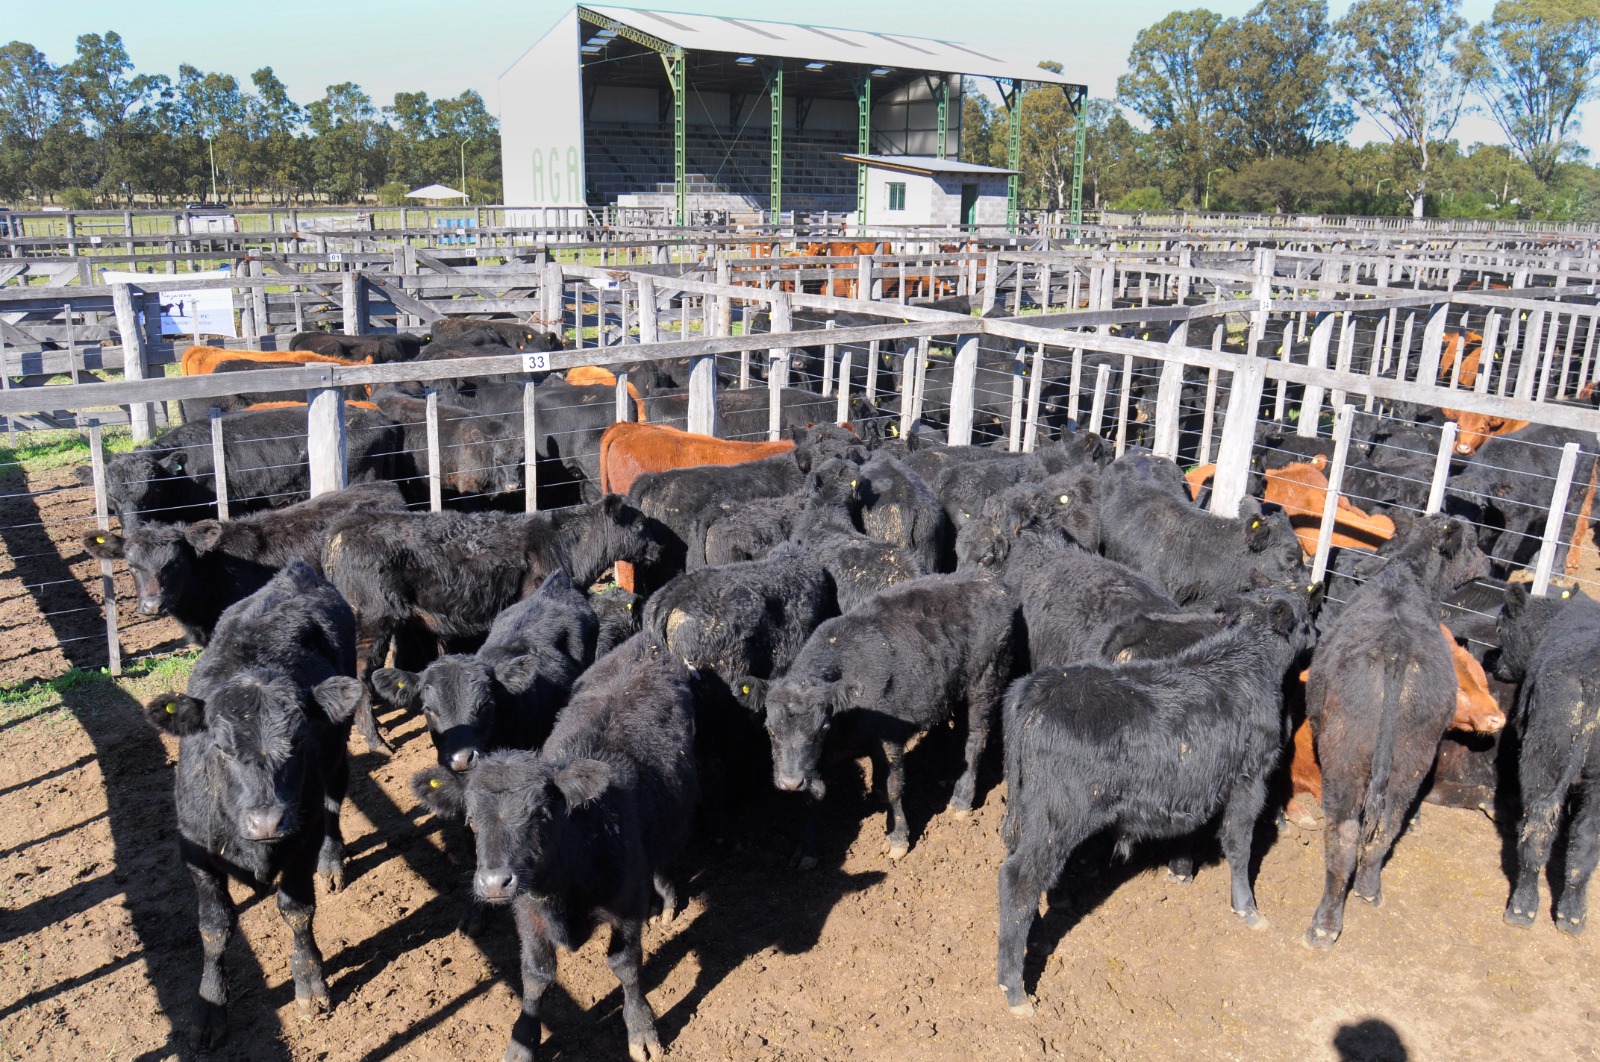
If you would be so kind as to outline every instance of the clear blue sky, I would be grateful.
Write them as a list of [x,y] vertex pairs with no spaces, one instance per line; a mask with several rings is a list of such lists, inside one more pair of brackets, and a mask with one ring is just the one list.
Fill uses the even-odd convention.
[[[449,97],[469,88],[479,90],[492,111],[499,107],[495,79],[571,5],[561,0],[282,0],[265,6],[222,0],[167,0],[161,4],[103,0],[52,0],[32,3],[7,2],[1,38],[31,42],[58,65],[71,59],[78,34],[116,30],[140,71],[174,74],[180,62],[232,74],[246,84],[252,70],[271,65],[299,103],[319,98],[328,84],[349,80],[361,85],[379,105],[391,102],[395,91],[426,91],[431,97]],[[1112,97],[1136,33],[1173,10],[1206,6],[1226,16],[1241,15],[1254,0],[1125,0],[1116,4],[1060,0],[1005,0],[992,6],[964,0],[767,0],[661,0],[617,5],[729,15],[894,32],[966,42],[1030,60],[1057,59],[1097,97]],[[1497,127],[1485,116],[1467,116],[1455,130],[1462,143],[1503,141]],[[1589,104],[1579,140],[1600,160],[1600,105]],[[1472,24],[1488,18],[1494,0],[1463,0],[1463,14]],[[1375,127],[1364,121],[1351,136],[1355,143],[1381,138]],[[1348,0],[1329,0],[1335,18],[1348,7]]]

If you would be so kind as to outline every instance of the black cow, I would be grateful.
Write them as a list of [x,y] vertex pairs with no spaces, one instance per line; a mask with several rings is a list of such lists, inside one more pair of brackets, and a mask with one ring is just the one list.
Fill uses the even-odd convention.
[[376,363],[408,362],[416,358],[423,342],[416,337],[405,333],[387,335],[349,336],[314,331],[297,333],[289,339],[288,349],[292,351],[303,350],[351,361],[369,359]]
[[819,464],[809,477],[810,492],[792,530],[791,541],[803,547],[821,563],[831,577],[840,612],[850,612],[880,590],[929,573],[916,551],[859,532],[852,517],[859,511],[861,483],[859,469],[849,462],[835,457]]
[[768,499],[763,499],[757,504],[726,502],[719,503],[720,516],[706,526],[704,543],[706,562],[710,567],[761,558],[788,541],[809,497],[803,491]]
[[[1093,469],[1093,451],[1081,445],[1064,446],[1052,444],[1027,454],[1008,454],[991,461],[958,463],[940,472],[931,482],[933,490],[957,530],[983,511],[985,504],[1008,489],[1021,484],[1040,482],[1051,476],[1076,468]],[[1098,436],[1084,434],[1076,438],[1098,441]]]
[[347,740],[350,718],[363,696],[354,676],[354,623],[348,605],[307,565],[296,561],[255,594],[230,608],[194,669],[185,694],[165,694],[150,701],[144,715],[156,728],[181,737],[175,787],[181,855],[196,886],[204,960],[195,1013],[194,1039],[202,1046],[215,1046],[225,1037],[227,990],[223,959],[237,919],[226,881],[231,875],[262,889],[276,884],[279,910],[295,937],[290,965],[298,1006],[308,1015],[329,1009],[330,1002],[312,926],[315,904],[314,873],[335,889],[343,884],[343,843],[337,823],[348,780]]
[[1545,867],[1569,797],[1575,797],[1576,808],[1566,825],[1566,864],[1554,913],[1556,928],[1575,936],[1584,932],[1588,885],[1600,855],[1600,742],[1594,740],[1600,714],[1600,606],[1577,588],[1552,589],[1546,597],[1530,598],[1524,586],[1511,586],[1499,625],[1502,643],[1498,666],[1502,678],[1521,682],[1518,729],[1522,745],[1519,762],[1522,809],[1518,832],[1515,884],[1504,917],[1512,926],[1531,927],[1539,908],[1539,878]]
[[807,641],[788,673],[767,689],[766,710],[774,757],[774,782],[782,791],[806,791],[819,800],[825,791],[818,770],[825,738],[836,717],[851,715],[852,732],[880,748],[887,766],[889,858],[898,859],[909,852],[910,836],[903,805],[904,751],[907,740],[964,711],[967,736],[964,772],[956,784],[949,807],[957,817],[964,817],[973,806],[978,766],[1003,688],[1011,673],[1016,604],[1002,583],[988,572],[918,578],[886,589],[849,613],[821,624]]
[[694,709],[687,669],[642,634],[599,661],[584,676],[541,751],[492,753],[464,777],[438,767],[417,774],[412,785],[416,794],[439,814],[465,815],[477,838],[476,895],[485,902],[511,904],[521,944],[522,1005],[504,1058],[530,1061],[540,1038],[540,1001],[555,977],[555,948],[578,949],[602,921],[612,927],[606,960],[623,988],[623,1011],[632,1059],[659,1059],[663,1051],[641,980],[643,923],[657,910],[670,920],[677,902],[667,872],[688,839],[697,788],[693,751]]
[[1264,928],[1249,878],[1252,835],[1285,735],[1281,683],[1292,663],[1313,644],[1314,595],[1264,589],[1230,603],[1226,628],[1168,659],[1124,664],[1087,663],[1042,668],[1015,682],[1005,696],[1006,857],[999,874],[1000,921],[998,979],[1009,1007],[1018,1014],[1033,1013],[1022,981],[1025,945],[1042,893],[1052,887],[1074,850],[1094,833],[1113,828],[1124,854],[1139,840],[1190,836],[1221,812],[1222,845],[1231,873],[1231,908],[1253,928]]
[[[382,653],[398,626],[415,623],[438,639],[446,652],[473,648],[503,610],[538,587],[552,571],[563,570],[576,586],[589,587],[616,560],[648,564],[657,558],[660,548],[639,511],[614,494],[601,501],[567,510],[516,515],[496,513],[394,513],[351,515],[331,525],[323,554],[324,570],[353,606],[357,617],[358,675],[364,678],[380,663]],[[370,745],[385,747],[367,710],[358,721]]]
[[[131,452],[109,458],[106,470],[108,501],[126,531],[145,520],[171,522],[213,519],[216,515],[213,451],[209,422],[193,422],[175,428]],[[231,412],[221,418],[231,513],[283,507],[305,500],[309,493],[306,407]],[[400,447],[400,432],[379,412],[350,407],[346,412],[348,482],[392,478],[392,456]],[[92,486],[91,468],[84,466],[76,470],[78,482]]]
[[284,508],[249,514],[230,521],[204,520],[185,525],[146,524],[121,535],[108,531],[87,532],[81,537],[86,552],[100,560],[125,558],[136,588],[140,615],[168,614],[178,621],[191,641],[206,646],[224,609],[262,588],[281,568],[298,559],[320,569],[322,535],[330,523],[344,514],[404,510],[404,498],[391,482],[359,484]]
[[[511,494],[522,488],[522,468],[525,451],[522,433],[509,428],[511,421],[458,406],[441,403],[437,404],[439,468],[442,496],[448,498]],[[427,498],[428,446],[425,399],[412,397],[390,387],[375,393],[373,402],[399,427],[403,435],[403,458],[399,471],[416,501]]]
[[642,598],[616,585],[612,585],[590,596],[589,601],[596,614],[599,625],[594,654],[596,659],[607,654],[630,638],[638,631],[642,612]]
[[1490,521],[1504,528],[1490,548],[1492,558],[1505,574],[1510,568],[1529,564],[1538,550],[1549,511],[1553,484],[1565,444],[1575,442],[1581,445],[1559,539],[1566,544],[1574,541],[1578,511],[1586,486],[1594,475],[1597,450],[1595,433],[1541,425],[1532,425],[1510,434],[1490,437],[1466,463],[1462,471],[1448,479],[1447,491],[1485,510]]
[[470,770],[486,751],[536,748],[548,735],[576,680],[594,660],[599,621],[585,596],[577,590],[563,571],[552,572],[537,591],[497,615],[483,645],[474,655],[452,654],[437,659],[419,674],[397,668],[380,668],[372,674],[372,686],[382,700],[396,707],[423,711],[441,764],[458,773]]
[[928,572],[948,571],[953,568],[954,532],[938,497],[931,486],[905,463],[885,454],[876,453],[861,466],[856,494],[859,499],[861,528],[868,535],[910,551]]
[[1471,526],[1459,518],[1431,516],[1408,525],[1384,551],[1388,562],[1355,593],[1324,634],[1309,674],[1305,704],[1321,769],[1326,873],[1324,894],[1305,937],[1309,947],[1330,948],[1340,936],[1346,895],[1354,872],[1354,892],[1375,905],[1381,903],[1381,867],[1397,838],[1455,712],[1457,683],[1449,646],[1437,619],[1439,600],[1447,593],[1487,573],[1487,560],[1477,546]]
[[1259,574],[1275,582],[1303,582],[1303,553],[1287,516],[1280,511],[1265,513],[1253,497],[1242,500],[1237,518],[1212,517],[1169,488],[1135,475],[1121,474],[1121,465],[1114,465],[1104,476],[1100,504],[1104,555],[1149,576],[1181,603],[1216,606],[1231,595],[1250,588],[1252,575]]

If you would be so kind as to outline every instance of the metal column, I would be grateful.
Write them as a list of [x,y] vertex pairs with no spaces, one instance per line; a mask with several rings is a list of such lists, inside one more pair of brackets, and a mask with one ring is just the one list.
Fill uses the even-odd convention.
[[1016,233],[1019,222],[1019,198],[1021,147],[1021,96],[1028,83],[1018,80],[996,78],[996,83],[1008,112],[1008,140],[1007,167],[1013,171],[1007,178],[1007,232]]
[[1087,112],[1087,86],[1075,86],[1075,93],[1068,90],[1075,117],[1075,131],[1070,208],[1070,238],[1075,244],[1081,240],[1083,179],[1086,156]]
[[948,116],[950,97],[950,75],[941,75],[937,104],[937,130],[936,157],[942,160],[947,157],[947,142]]
[[[858,155],[869,155],[871,150],[871,75],[863,74],[859,80],[857,97],[858,107]],[[857,225],[863,232],[867,222],[867,201],[868,167],[865,163],[859,163],[857,177]]]
[[781,61],[768,74],[768,88],[770,107],[770,155],[769,204],[771,225],[781,225],[782,158],[783,150],[783,102],[784,80],[783,67]]
[[680,227],[686,224],[687,161],[686,155],[686,63],[682,48],[674,47],[671,53],[662,53],[662,60],[666,68],[673,96],[673,149],[675,212],[675,224]]

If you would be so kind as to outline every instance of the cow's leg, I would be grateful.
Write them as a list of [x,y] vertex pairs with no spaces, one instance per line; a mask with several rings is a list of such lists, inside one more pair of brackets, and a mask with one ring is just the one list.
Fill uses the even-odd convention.
[[1231,905],[1234,913],[1240,916],[1251,929],[1266,929],[1268,921],[1258,910],[1250,880],[1250,862],[1254,829],[1265,801],[1266,787],[1264,778],[1251,778],[1235,786],[1224,812],[1221,827],[1221,840],[1231,877]]
[[522,981],[521,1010],[514,1024],[511,1039],[504,1054],[504,1062],[531,1062],[540,1037],[540,1005],[543,995],[556,976],[556,951],[545,933],[543,921],[533,908],[533,901],[525,896],[518,896],[513,902],[513,914],[519,937]]
[[1324,830],[1325,862],[1325,880],[1324,893],[1304,941],[1313,948],[1330,948],[1340,936],[1347,893],[1359,853],[1361,826],[1356,808],[1352,808],[1348,816],[1327,813]]
[[[1376,824],[1371,837],[1362,845],[1352,891],[1373,906],[1381,907],[1383,901],[1381,875],[1384,864],[1400,833],[1404,830],[1424,778],[1432,767],[1449,718],[1449,714],[1441,713],[1437,738],[1430,741],[1401,742],[1396,744],[1384,806],[1382,823]],[[1449,709],[1453,713],[1453,698]]]
[[1555,906],[1556,928],[1574,936],[1581,935],[1585,927],[1588,884],[1600,858],[1600,784],[1589,782],[1579,797],[1580,803],[1568,826],[1565,875],[1562,892]]
[[1028,933],[1039,910],[1041,895],[1052,886],[1072,852],[1091,831],[1084,829],[1063,830],[1042,816],[1031,816],[1029,821],[1010,822],[1010,815],[1024,812],[1008,809],[1008,848],[1014,839],[1019,846],[1009,852],[999,872],[999,935],[997,975],[1008,1006],[1018,1016],[1031,1016],[1034,1010],[1022,982]]
[[303,1016],[310,1017],[331,1009],[329,994],[324,978],[321,954],[316,944],[313,931],[315,896],[310,858],[296,861],[285,870],[279,884],[277,899],[280,914],[291,929],[293,936],[291,971],[295,984],[296,1003]]
[[803,804],[800,839],[794,856],[791,861],[792,866],[802,871],[808,871],[815,868],[818,862],[818,839],[821,808],[821,798],[815,789],[803,791],[800,795]]
[[904,746],[897,742],[885,740],[882,747],[887,767],[886,776],[886,788],[889,805],[888,818],[888,857],[892,860],[897,860],[909,853],[909,829],[905,816],[903,801],[904,775]]
[[1505,922],[1520,927],[1532,926],[1539,909],[1539,876],[1547,865],[1562,806],[1562,793],[1530,793],[1525,784],[1523,816],[1519,828],[1515,884],[1504,917]]
[[641,985],[642,950],[640,922],[630,919],[612,927],[607,957],[607,962],[624,991],[623,1014],[628,1034],[630,1058],[637,1062],[659,1062],[664,1056],[655,1022],[655,1017]]
[[371,684],[371,674],[382,665],[392,638],[393,630],[391,625],[369,621],[362,616],[357,622],[356,652],[357,670],[356,677],[366,689],[367,694],[357,708],[354,719],[355,729],[360,732],[369,750],[384,756],[391,756],[394,750],[378,731],[373,705],[377,698]]
[[1172,842],[1173,854],[1169,857],[1167,867],[1167,876],[1169,880],[1187,884],[1192,882],[1195,874],[1194,840],[1192,835]]
[[1003,676],[996,676],[995,689],[989,689],[989,681],[968,692],[968,732],[965,750],[964,770],[954,789],[949,808],[959,818],[964,818],[971,810],[974,803],[979,765],[986,747],[994,716],[1003,688]]
[[198,920],[203,952],[202,972],[195,1006],[192,1036],[197,1045],[203,1048],[218,1046],[226,1037],[227,990],[224,955],[236,923],[236,913],[224,878],[209,868],[192,865],[188,867],[198,895]]
[[345,747],[341,744],[325,766],[324,835],[318,858],[316,873],[330,893],[338,891],[345,885],[344,870],[345,846],[340,820],[341,807],[348,790],[349,765]]
[[670,923],[674,918],[678,910],[678,895],[670,875],[663,871],[657,870],[653,877],[653,885],[656,901],[652,906],[659,904],[659,917],[662,924]]

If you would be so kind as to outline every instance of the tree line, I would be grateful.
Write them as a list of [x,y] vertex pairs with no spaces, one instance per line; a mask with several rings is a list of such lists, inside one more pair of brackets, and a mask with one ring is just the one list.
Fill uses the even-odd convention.
[[497,202],[501,193],[499,125],[475,90],[433,101],[423,92],[397,92],[391,105],[381,107],[350,81],[329,86],[323,97],[302,105],[293,100],[270,66],[256,70],[245,87],[234,77],[181,64],[175,77],[137,72],[118,33],[110,32],[77,37],[75,58],[59,67],[29,43],[13,42],[0,49],[0,199],[56,203],[72,208],[177,203],[217,199],[279,203],[378,201],[398,204],[407,189],[434,182],[459,184],[464,166],[468,193],[475,202]]
[[[1205,9],[1175,11],[1138,33],[1114,99],[1089,99],[1086,109],[1085,207],[1130,210],[1193,209],[1600,220],[1600,174],[1576,140],[1578,108],[1600,95],[1600,0],[1502,0],[1485,23],[1468,27],[1457,0],[1357,0],[1343,18],[1330,22],[1326,0],[1264,0],[1241,17],[1227,18]],[[1031,209],[1060,210],[1068,208],[1076,117],[1059,87],[1038,85],[1021,94],[1023,201]],[[962,159],[1002,167],[1007,159],[1007,112],[971,92],[963,101]],[[1468,108],[1491,116],[1506,142],[1462,147],[1452,133]],[[1369,117],[1386,138],[1357,147],[1344,141],[1359,116]],[[1136,128],[1129,111],[1149,128]]]

